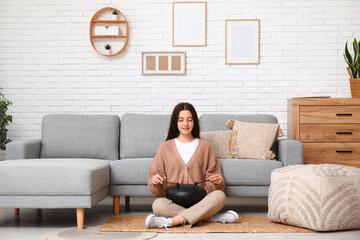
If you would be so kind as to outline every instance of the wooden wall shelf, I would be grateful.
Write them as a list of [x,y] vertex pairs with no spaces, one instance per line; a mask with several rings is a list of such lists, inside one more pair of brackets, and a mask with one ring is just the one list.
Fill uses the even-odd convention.
[[[91,44],[95,51],[104,56],[115,56],[121,54],[125,49],[127,45],[128,41],[129,31],[128,22],[126,18],[118,9],[111,7],[106,7],[97,11],[92,18],[90,24],[90,40]],[[119,29],[119,35],[95,35],[95,31],[94,29],[98,26],[105,26],[103,27],[112,26],[117,26]],[[111,53],[107,54],[104,47],[107,43],[111,45]],[[113,10],[118,13],[118,20],[111,20]]]
[[91,36],[91,38],[127,38],[127,36],[115,35],[101,35],[97,36]]
[[118,24],[127,23],[126,21],[116,20],[94,20],[93,23],[111,23]]

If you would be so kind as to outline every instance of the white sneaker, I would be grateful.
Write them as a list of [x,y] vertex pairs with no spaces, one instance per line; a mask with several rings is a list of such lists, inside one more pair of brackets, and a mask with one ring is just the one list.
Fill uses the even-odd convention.
[[214,215],[211,217],[209,222],[218,223],[231,223],[235,222],[239,219],[239,215],[235,212],[231,210],[229,210],[227,211],[222,213],[218,213]]
[[147,228],[161,228],[165,227],[167,230],[169,226],[170,228],[171,226],[171,218],[159,217],[158,217],[153,214],[149,214],[146,219],[145,224]]

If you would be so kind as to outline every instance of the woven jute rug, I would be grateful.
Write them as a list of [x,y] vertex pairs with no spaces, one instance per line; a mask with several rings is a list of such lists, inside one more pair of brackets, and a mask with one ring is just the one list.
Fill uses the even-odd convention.
[[225,224],[219,223],[211,223],[201,222],[190,228],[185,226],[179,226],[166,229],[163,228],[159,229],[147,229],[145,226],[146,215],[119,215],[110,217],[105,224],[100,227],[100,231],[107,232],[123,232],[121,231],[130,232],[154,232],[177,233],[309,233],[314,231],[307,229],[271,222],[266,216],[254,215],[242,215],[236,223],[229,223]]

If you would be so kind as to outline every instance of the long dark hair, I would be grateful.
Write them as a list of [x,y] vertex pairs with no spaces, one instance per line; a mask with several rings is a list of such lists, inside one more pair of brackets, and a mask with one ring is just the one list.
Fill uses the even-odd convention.
[[193,137],[198,138],[200,138],[200,131],[199,120],[195,109],[192,104],[185,102],[176,105],[173,110],[171,118],[168,132],[166,140],[170,140],[179,136],[179,130],[177,126],[178,119],[179,117],[179,113],[184,110],[188,110],[191,112],[194,125],[192,132]]

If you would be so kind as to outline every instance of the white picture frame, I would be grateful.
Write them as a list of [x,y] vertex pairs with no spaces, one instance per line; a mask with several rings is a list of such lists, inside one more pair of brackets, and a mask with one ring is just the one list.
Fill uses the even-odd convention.
[[207,43],[206,34],[207,2],[173,2],[173,33],[172,44],[174,47],[185,46],[206,46]]
[[174,51],[172,52],[161,51],[157,52],[142,52],[142,75],[186,75],[186,52]]
[[230,19],[226,20],[225,39],[225,64],[260,64],[260,19]]

